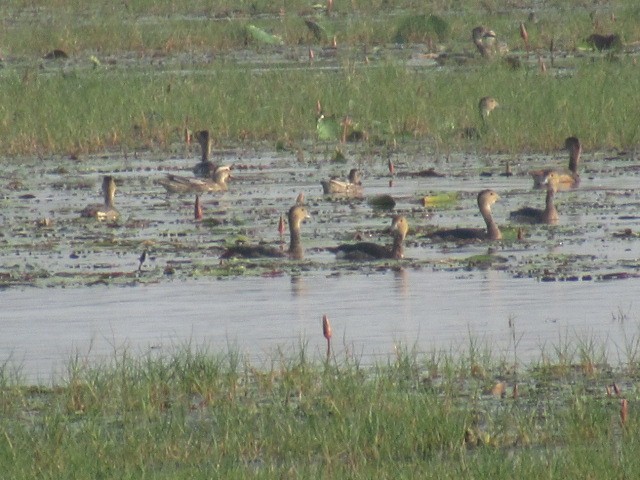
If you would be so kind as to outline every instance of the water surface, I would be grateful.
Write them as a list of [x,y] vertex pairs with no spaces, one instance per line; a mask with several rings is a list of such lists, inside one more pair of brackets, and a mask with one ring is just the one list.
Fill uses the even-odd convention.
[[[564,166],[565,153],[538,156],[426,155],[419,147],[392,154],[398,172],[416,171],[434,166],[444,178],[388,177],[386,156],[359,145],[346,145],[347,165],[327,162],[326,147],[314,146],[302,162],[291,152],[226,151],[213,154],[222,163],[234,164],[234,178],[227,193],[202,195],[205,221],[193,221],[193,195],[168,195],[154,181],[172,170],[188,176],[199,152],[168,158],[142,154],[134,158],[112,154],[81,163],[62,158],[7,163],[0,181],[6,187],[0,199],[0,279],[3,283],[0,349],[0,360],[21,368],[30,381],[48,381],[61,374],[74,353],[93,362],[127,349],[136,354],[160,354],[189,343],[217,352],[237,348],[255,362],[269,361],[279,347],[289,352],[305,344],[312,354],[322,357],[325,346],[320,327],[321,315],[328,314],[335,332],[334,346],[339,354],[356,355],[368,364],[388,357],[399,344],[422,351],[445,349],[466,355],[473,340],[490,346],[495,354],[514,357],[512,322],[517,340],[516,356],[523,361],[538,359],[568,338],[576,346],[591,338],[608,351],[612,363],[637,334],[638,317],[635,299],[640,274],[638,164],[634,154],[583,153],[584,172],[580,188],[556,196],[561,218],[558,226],[525,226],[523,241],[464,245],[431,243],[422,232],[438,226],[483,226],[474,201],[479,189],[494,188],[503,198],[493,208],[499,225],[513,229],[508,212],[524,205],[543,206],[544,192],[532,190],[528,169],[545,165]],[[219,256],[226,243],[242,238],[279,245],[277,222],[302,191],[312,216],[303,226],[303,241],[307,248],[304,262],[279,261],[272,265],[220,264]],[[380,243],[390,242],[385,231],[394,212],[406,215],[411,225],[405,262],[362,266],[338,261],[325,248],[361,236]],[[119,188],[115,199],[123,217],[115,226],[77,218],[85,204],[99,202],[101,175],[114,174]],[[365,199],[324,198],[319,181],[331,175],[345,176],[353,165],[364,170]],[[443,208],[425,208],[420,201],[425,194],[457,191],[459,201]],[[366,200],[381,194],[393,195],[397,203],[393,211],[376,211]],[[472,258],[494,252],[490,264],[475,264]],[[150,253],[140,273],[138,258],[144,249]],[[499,176],[508,160],[516,175]],[[48,226],[39,225],[44,218],[52,220]]]
[[[2,293],[3,310],[0,345],[0,358],[20,367],[28,380],[47,382],[64,374],[70,358],[78,355],[81,360],[98,361],[126,352],[136,355],[171,353],[176,347],[197,346],[216,352],[238,350],[259,366],[277,358],[279,349],[287,355],[305,345],[311,355],[322,359],[325,347],[321,326],[321,316],[326,313],[332,322],[336,354],[357,356],[365,365],[393,358],[396,347],[413,348],[420,352],[445,351],[461,355],[469,354],[471,342],[500,356],[525,362],[541,360],[543,352],[557,360],[556,350],[569,340],[571,353],[592,343],[608,351],[608,357],[613,363],[626,360],[625,350],[639,334],[634,291],[639,287],[636,278],[625,282],[541,282],[531,279],[516,279],[497,271],[463,273],[406,269],[374,274],[314,275],[168,282],[130,288],[97,286],[87,289],[11,289]],[[514,353],[512,322],[518,342]]]

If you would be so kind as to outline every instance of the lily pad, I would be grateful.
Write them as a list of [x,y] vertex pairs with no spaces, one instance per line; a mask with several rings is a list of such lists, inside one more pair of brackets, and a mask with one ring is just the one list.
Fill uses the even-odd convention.
[[444,192],[431,195],[427,195],[422,198],[422,202],[425,207],[450,207],[456,204],[458,200],[458,192]]
[[339,139],[342,131],[341,127],[338,121],[333,117],[326,117],[322,114],[318,119],[316,128],[318,139],[322,141],[337,140]]
[[260,43],[271,45],[283,45],[283,41],[281,37],[269,33],[255,26],[250,24],[246,28],[249,37],[256,41]]

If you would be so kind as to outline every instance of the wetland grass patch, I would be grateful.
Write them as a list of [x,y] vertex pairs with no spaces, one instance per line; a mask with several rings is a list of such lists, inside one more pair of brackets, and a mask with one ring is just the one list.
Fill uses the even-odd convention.
[[[218,142],[280,142],[286,145],[301,145],[316,141],[315,103],[319,99],[325,111],[338,117],[351,116],[367,134],[370,142],[390,145],[408,139],[417,140],[434,150],[481,149],[490,152],[552,151],[559,148],[568,134],[581,137],[585,149],[635,146],[640,140],[640,127],[632,119],[640,107],[637,93],[637,67],[629,62],[612,63],[603,60],[570,68],[563,77],[544,76],[534,71],[512,71],[498,62],[469,70],[415,71],[393,61],[373,67],[349,64],[334,72],[275,69],[258,73],[236,66],[215,65],[200,69],[187,76],[171,72],[133,72],[58,69],[44,74],[35,70],[23,77],[17,72],[5,73],[0,91],[7,100],[0,108],[1,150],[9,155],[39,152],[79,153],[108,149],[173,149],[182,142],[184,127],[212,129]],[[487,94],[496,97],[500,104],[483,125],[477,110],[478,100]],[[480,139],[467,139],[463,133],[470,127],[482,132]]]
[[[353,3],[337,4],[331,15],[297,0],[278,7],[269,2],[190,2],[138,2],[124,10],[97,2],[59,1],[37,9],[16,0],[6,5],[15,19],[0,37],[0,43],[7,46],[7,62],[1,72],[0,92],[7,101],[0,108],[0,152],[5,155],[90,152],[111,149],[170,149],[182,140],[184,128],[211,128],[218,142],[266,141],[294,147],[317,140],[315,106],[319,99],[327,115],[350,116],[367,135],[370,143],[395,145],[411,138],[439,151],[484,149],[489,152],[547,151],[557,148],[568,135],[578,135],[586,148],[627,148],[637,144],[638,82],[633,50],[600,55],[590,52],[584,40],[594,29],[619,33],[630,46],[638,36],[638,9],[632,2],[617,2],[611,7],[614,17],[576,8],[569,16],[565,3],[548,4],[535,20],[524,19],[519,11],[506,16],[494,5],[463,1],[454,9],[444,3],[432,5],[429,11],[402,0],[368,4],[366,9]],[[529,22],[531,53],[549,63],[549,44],[555,42],[555,66],[544,76],[533,61],[514,72],[499,59],[485,63],[476,57],[463,66],[449,65],[442,68],[408,66],[407,60],[429,51],[469,54],[471,28],[478,24],[488,25],[524,60],[519,30],[520,21]],[[394,40],[407,18],[433,19],[435,14],[448,34],[440,36],[438,45],[401,45]],[[333,35],[338,39],[338,51],[331,61],[310,65],[306,59],[306,48],[325,48]],[[487,125],[482,125],[476,108],[479,98],[489,95],[498,99],[501,107],[492,113]],[[284,46],[259,45],[246,35],[250,25],[282,38]],[[72,55],[69,61],[44,61],[41,56],[57,47]],[[426,39],[433,24],[411,24],[409,38]],[[328,38],[317,41],[302,20],[315,19]],[[480,140],[464,138],[467,129],[476,129],[482,133]]]
[[[368,368],[350,354],[335,354],[328,360],[315,359],[303,344],[287,354],[277,351],[258,366],[233,349],[225,354],[214,354],[201,347],[186,345],[169,354],[154,353],[138,358],[123,350],[95,365],[78,356],[71,359],[64,379],[51,386],[22,386],[18,375],[1,370],[0,466],[10,478],[57,477],[155,478],[272,477],[360,478],[436,477],[515,475],[520,478],[601,476],[607,478],[629,475],[639,467],[636,405],[638,396],[631,383],[638,375],[637,365],[623,374],[607,366],[603,357],[594,369],[580,352],[586,345],[563,340],[557,360],[549,355],[527,367],[518,367],[471,339],[467,353],[421,353],[399,346],[395,356]],[[577,351],[576,364],[561,352],[569,350]],[[622,399],[628,408],[622,419]]]

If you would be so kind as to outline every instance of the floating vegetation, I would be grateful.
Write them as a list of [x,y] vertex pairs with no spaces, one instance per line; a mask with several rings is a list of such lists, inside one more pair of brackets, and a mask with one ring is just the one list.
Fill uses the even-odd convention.
[[248,34],[249,38],[259,43],[267,45],[283,45],[283,41],[282,38],[276,35],[270,34],[262,29],[250,24],[246,26],[246,30]]
[[343,129],[338,120],[334,116],[327,117],[321,114],[317,121],[316,126],[316,131],[318,140],[322,141],[339,140],[342,135]]
[[423,206],[427,207],[440,208],[449,208],[455,205],[458,201],[459,196],[458,192],[443,192],[435,194],[427,195],[422,198],[422,202]]

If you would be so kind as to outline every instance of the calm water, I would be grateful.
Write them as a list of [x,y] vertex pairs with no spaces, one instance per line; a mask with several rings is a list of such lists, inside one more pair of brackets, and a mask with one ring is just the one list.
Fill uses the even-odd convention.
[[[306,344],[310,353],[322,358],[326,344],[320,330],[323,313],[332,319],[335,352],[359,356],[365,364],[386,359],[398,344],[424,351],[442,349],[467,354],[471,340],[491,347],[494,354],[514,357],[509,318],[514,322],[520,360],[536,360],[568,339],[575,345],[593,340],[607,349],[611,364],[627,358],[617,355],[638,336],[637,277],[621,281],[595,281],[600,275],[623,272],[632,277],[640,272],[640,218],[639,163],[634,154],[611,157],[598,153],[583,153],[584,173],[580,189],[558,194],[561,221],[557,227],[537,226],[526,228],[526,241],[496,246],[506,262],[488,270],[466,271],[463,264],[450,261],[488,252],[486,245],[448,246],[432,245],[410,232],[406,256],[417,261],[400,272],[374,272],[366,267],[341,266],[322,248],[343,242],[359,231],[371,232],[373,241],[383,242],[391,213],[373,211],[366,201],[333,201],[323,197],[319,180],[332,174],[345,175],[352,164],[364,171],[365,195],[392,194],[397,201],[396,211],[407,215],[412,226],[482,226],[474,198],[481,188],[494,188],[503,198],[493,208],[499,225],[508,226],[509,212],[524,205],[542,206],[544,192],[532,190],[528,169],[544,165],[566,165],[565,152],[545,156],[424,156],[423,151],[394,156],[398,171],[436,167],[446,178],[398,177],[390,187],[385,157],[354,147],[350,165],[335,165],[323,160],[327,153],[317,152],[302,166],[291,153],[233,152],[222,158],[223,163],[250,165],[236,170],[228,193],[203,196],[205,219],[219,222],[212,224],[193,222],[193,196],[170,196],[153,181],[171,169],[189,175],[198,152],[187,158],[102,158],[79,165],[66,159],[7,162],[0,182],[19,181],[18,189],[6,189],[0,197],[0,276],[25,280],[0,292],[0,360],[20,368],[29,381],[49,381],[62,375],[71,355],[96,361],[127,349],[133,354],[162,354],[189,343],[224,352],[236,347],[254,362],[268,362],[280,348],[290,351]],[[277,243],[277,221],[299,192],[305,192],[312,218],[303,226],[303,239],[314,266],[299,276],[188,279],[201,268],[217,269],[221,244],[240,235]],[[117,205],[123,217],[117,228],[77,218],[85,204],[100,201],[99,184],[104,173],[114,173],[118,184]],[[87,286],[100,275],[136,271],[139,255],[145,247],[151,253],[138,286]],[[425,193],[453,191],[461,196],[454,207],[429,211],[419,204]],[[593,281],[539,282],[547,270],[555,277],[592,275]],[[163,275],[165,266],[177,261],[187,266],[172,276]],[[508,159],[517,174],[511,178],[498,176]],[[53,225],[43,229],[35,224],[47,216]],[[629,228],[630,236],[615,235]]]
[[513,358],[512,332],[507,325],[512,318],[519,341],[517,352],[521,361],[539,359],[543,350],[553,356],[553,348],[569,339],[574,346],[594,340],[597,345],[608,348],[609,360],[614,363],[638,333],[637,299],[638,279],[621,282],[538,282],[532,279],[514,279],[503,273],[492,271],[463,274],[410,269],[400,272],[330,276],[317,274],[298,277],[243,278],[215,281],[181,281],[134,287],[95,287],[88,289],[12,289],[0,293],[3,309],[0,325],[0,359],[22,367],[23,374],[31,381],[48,381],[63,374],[69,358],[78,353],[81,359],[100,360],[126,350],[133,354],[171,352],[174,347],[189,344],[224,352],[233,346],[259,365],[276,357],[278,347],[289,353],[304,343],[312,355],[321,358],[325,347],[321,326],[322,313],[329,315],[334,331],[334,347],[338,354],[354,354],[369,364],[392,356],[395,346],[415,347],[420,351],[445,350],[467,354],[471,338],[481,345],[489,345],[494,354]]

